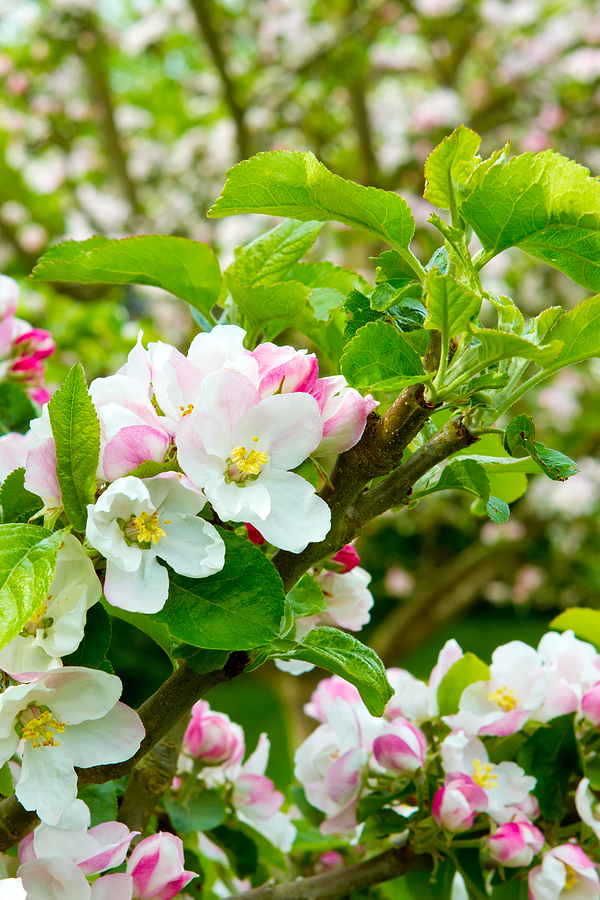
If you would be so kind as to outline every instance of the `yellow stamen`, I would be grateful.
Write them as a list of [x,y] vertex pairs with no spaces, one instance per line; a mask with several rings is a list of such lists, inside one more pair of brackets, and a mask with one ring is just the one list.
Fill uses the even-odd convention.
[[[22,736],[24,740],[31,740],[34,748],[60,745],[60,741],[55,741],[55,732],[60,733],[64,732],[65,726],[53,717],[50,709],[45,711],[23,723],[23,731]],[[20,718],[24,718],[29,710],[27,710]]]
[[43,602],[38,609],[31,617],[30,621],[35,625],[37,625],[38,621],[46,614],[47,610],[47,605]]
[[143,510],[139,516],[132,519],[132,523],[138,531],[137,540],[140,543],[152,542],[153,544],[157,543],[160,537],[166,537],[166,533],[159,526],[158,514],[156,512],[150,515]]
[[[231,458],[241,472],[250,475],[260,475],[261,466],[268,462],[268,454],[252,449],[247,454],[245,446],[238,446],[232,451]],[[254,443],[258,442],[259,438],[255,436],[252,439]]]
[[508,712],[514,710],[517,706],[519,702],[519,698],[517,698],[512,690],[505,686],[503,686],[497,690],[488,693],[488,700],[493,703],[497,704],[503,712]]
[[188,407],[180,406],[180,410],[182,414],[182,417],[191,414],[195,406],[191,403],[186,406]]
[[568,864],[564,863],[566,871],[566,876],[565,889],[571,889],[575,886],[578,881],[577,875],[572,867]]
[[478,759],[473,759],[473,767],[474,771],[473,780],[476,784],[485,790],[498,787],[498,775],[493,773],[493,766],[488,763],[483,763]]

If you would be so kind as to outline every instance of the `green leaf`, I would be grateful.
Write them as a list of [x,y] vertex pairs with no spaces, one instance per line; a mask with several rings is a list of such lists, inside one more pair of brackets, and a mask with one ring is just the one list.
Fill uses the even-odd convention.
[[439,330],[447,338],[451,338],[463,333],[467,328],[469,321],[480,312],[481,298],[457,283],[451,275],[442,275],[435,269],[431,269],[426,276],[427,302],[427,315],[423,327],[430,330]]
[[295,617],[307,617],[315,615],[322,611],[326,611],[327,606],[322,589],[311,575],[305,573],[288,594],[287,598],[290,603],[292,612]]
[[567,456],[559,451],[548,448],[540,442],[535,441],[535,427],[531,417],[521,414],[512,419],[505,431],[504,444],[505,450],[513,455],[518,448],[525,449],[537,463],[544,473],[554,481],[563,481],[580,471],[576,463]]
[[259,549],[244,538],[227,531],[219,529],[226,546],[225,566],[220,572],[203,579],[194,579],[171,573],[168,601],[162,611],[152,616],[153,620],[167,625],[172,635],[181,641],[199,647],[224,650],[248,650],[268,643],[278,635],[284,611],[285,597],[281,580],[275,568]]
[[494,523],[499,524],[508,521],[510,514],[510,509],[507,502],[495,496],[490,496],[490,498],[486,504],[486,511],[488,516]]
[[75,651],[63,658],[63,665],[86,667],[96,669],[100,667],[110,646],[112,633],[111,623],[108,614],[100,603],[95,603],[87,612],[86,622],[83,639]]
[[371,815],[366,819],[363,831],[361,833],[361,839],[366,843],[385,838],[391,834],[396,834],[405,831],[407,827],[407,819],[390,809],[383,809],[379,812]]
[[339,311],[343,304],[345,298],[343,294],[333,288],[322,287],[313,289],[310,295],[310,303],[313,309],[315,318],[321,321],[326,321],[331,317],[331,313]]
[[550,623],[550,627],[562,631],[572,629],[577,637],[582,640],[592,643],[596,648],[600,650],[600,610],[581,607],[573,607],[566,610],[553,619]]
[[472,460],[478,463],[484,467],[487,474],[514,474],[518,473],[531,474],[540,474],[540,467],[530,456],[518,458],[471,455],[465,455],[461,454],[459,458]]
[[5,524],[28,518],[43,507],[43,503],[38,496],[26,490],[24,486],[25,468],[21,467],[14,470],[6,477],[0,488],[0,505],[2,509],[2,523]]
[[323,835],[316,827],[305,820],[292,820],[297,829],[297,834],[292,848],[291,853],[296,854],[313,853],[313,852],[321,854],[330,850],[346,848],[348,846],[346,842],[331,835]]
[[477,234],[489,258],[509,247],[516,246],[563,272],[576,282],[592,290],[600,289],[600,183],[590,175],[589,170],[551,150],[537,154],[527,153],[490,168],[462,205],[461,213]]
[[466,459],[459,457],[444,467],[438,481],[428,492],[437,492],[443,490],[461,490],[473,493],[487,503],[489,496],[489,480],[484,468],[479,463],[472,459]]
[[351,290],[347,296],[343,306],[347,318],[343,334],[344,341],[348,341],[355,336],[358,330],[365,325],[371,322],[381,321],[384,317],[380,311],[372,309],[370,299],[360,291],[356,290]]
[[78,791],[78,798],[84,801],[90,809],[91,815],[91,828],[102,823],[115,820],[117,815],[117,791],[115,782],[110,781],[103,784],[93,784],[82,786]]
[[269,866],[273,866],[284,872],[288,873],[288,867],[282,852],[275,846],[261,833],[245,822],[238,820],[236,823],[236,828],[252,840],[257,847],[259,858]]
[[517,762],[525,770],[526,774],[534,776],[537,780],[533,793],[537,797],[542,815],[548,819],[560,821],[567,812],[565,802],[569,787],[569,780],[574,775],[579,779],[581,770],[574,732],[574,714],[568,714],[554,719],[545,726],[538,728],[522,747],[517,756]]
[[313,313],[309,301],[310,290],[305,286],[293,281],[285,281],[274,284],[266,285],[261,284],[252,286],[244,285],[229,276],[228,282],[233,298],[239,309],[247,319],[250,326],[262,328],[269,322],[277,321],[282,323],[282,328],[288,323],[292,323],[302,312]]
[[220,795],[215,790],[204,790],[198,796],[183,803],[165,800],[165,807],[176,830],[182,834],[188,834],[192,832],[207,831],[217,827],[222,824],[226,816],[226,811]]
[[550,343],[540,346],[517,335],[492,329],[478,328],[469,322],[469,329],[475,340],[459,360],[455,357],[452,365],[449,370],[448,379],[468,376],[469,377],[486,368],[504,359],[514,357],[531,360],[540,366],[545,366],[553,360],[559,354],[562,345],[560,341],[554,340]]
[[465,688],[476,681],[487,681],[490,677],[490,671],[488,666],[474,654],[467,652],[448,671],[440,683],[437,695],[439,711],[440,716],[452,715],[458,712],[460,698]]
[[182,644],[175,647],[172,652],[173,658],[180,659],[184,659],[189,667],[198,674],[205,674],[222,668],[228,660],[229,655],[228,651],[200,649],[186,644]]
[[87,521],[87,504],[93,504],[95,499],[96,479],[100,448],[100,426],[97,415],[86,385],[84,373],[80,364],[76,364],[70,371],[61,388],[53,396],[48,405],[51,426],[56,448],[56,471],[62,494],[63,506],[70,522],[77,531],[85,532]]
[[151,285],[162,288],[178,297],[208,316],[219,298],[221,283],[220,267],[214,252],[205,244],[184,238],[164,235],[142,235],[120,239],[110,239],[99,236],[83,241],[64,241],[50,248],[40,260],[30,276],[31,280],[56,282]]
[[12,774],[8,762],[5,762],[1,768],[0,766],[0,795],[4,797],[10,797],[14,792]]
[[8,644],[22,629],[44,601],[53,578],[57,554],[63,539],[63,532],[52,533],[38,526],[25,524],[0,524],[0,649]]
[[323,626],[310,631],[291,653],[272,653],[277,658],[303,660],[340,676],[357,687],[365,704],[373,716],[381,716],[389,699],[394,693],[388,682],[383,664],[375,652],[352,636],[337,629]]
[[169,657],[173,657],[173,648],[174,642],[171,636],[168,626],[156,620],[153,616],[141,613],[132,612],[110,605],[103,596],[100,601],[105,610],[111,617],[120,619],[132,625],[137,628],[157,643]]
[[286,220],[248,244],[235,250],[235,260],[228,270],[241,284],[252,285],[257,283],[270,284],[281,280],[293,265],[299,261],[312,246],[322,227],[322,222]]
[[158,462],[151,460],[147,460],[142,463],[126,474],[142,479],[153,477],[164,472],[180,472],[182,471],[176,460],[170,460],[166,462]]
[[318,810],[309,803],[306,797],[304,789],[301,785],[292,785],[290,789],[293,801],[307,821],[314,827],[318,828],[325,818],[325,814],[320,810]]
[[258,851],[255,842],[241,831],[224,825],[220,825],[210,831],[207,836],[225,852],[237,877],[244,878],[255,873],[258,865]]
[[403,335],[392,326],[381,321],[366,324],[346,346],[341,362],[342,373],[351,385],[357,388],[375,388],[382,383],[389,385],[388,389],[393,389],[392,384],[402,387],[412,383],[416,383],[427,378],[420,357]]
[[286,276],[286,280],[296,281],[310,288],[329,288],[334,289],[346,296],[352,289],[369,290],[369,283],[355,271],[338,266],[328,261],[319,261],[317,262],[299,262],[292,266]]
[[424,197],[435,206],[442,209],[449,209],[457,201],[481,159],[477,154],[481,141],[480,136],[464,125],[460,125],[431,152],[425,163],[425,172],[426,184]]
[[455,872],[455,866],[449,859],[445,859],[438,865],[434,876],[430,871],[415,871],[384,883],[380,887],[383,894],[388,900],[451,900],[453,879]]
[[24,390],[18,385],[8,381],[3,381],[0,385],[0,434],[16,431],[22,433],[26,432],[29,428],[30,421],[38,416],[38,413]]
[[600,355],[600,296],[596,295],[587,299],[562,316],[549,332],[548,337],[562,343],[562,348],[546,369],[546,373],[550,374],[566,366],[573,365],[586,359]]
[[376,282],[390,282],[394,288],[400,289],[410,282],[414,282],[415,276],[413,269],[407,263],[397,250],[386,250],[377,257],[371,257],[370,260],[376,267]]

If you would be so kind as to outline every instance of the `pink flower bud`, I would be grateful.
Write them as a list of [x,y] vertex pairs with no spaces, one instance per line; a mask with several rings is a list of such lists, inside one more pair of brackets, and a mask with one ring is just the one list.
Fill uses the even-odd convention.
[[197,873],[184,871],[183,845],[180,838],[168,833],[159,832],[141,841],[133,851],[127,863],[127,874],[133,878],[133,896],[138,900],[170,900],[195,877]]
[[317,401],[324,425],[322,441],[314,452],[314,457],[340,453],[354,446],[362,436],[368,415],[379,404],[368,394],[365,398],[356,390],[347,386],[344,376],[331,376],[318,379],[310,392]]
[[461,774],[453,778],[437,791],[433,799],[431,808],[432,816],[440,826],[450,831],[457,832],[465,831],[472,827],[475,813],[477,809],[486,809],[488,800],[483,789],[474,783],[470,777]]
[[258,390],[262,398],[278,393],[305,392],[310,392],[317,380],[318,372],[318,362],[314,354],[307,354],[306,350],[298,350],[289,346],[283,347],[267,342],[258,345],[251,355],[257,360],[259,370],[258,374],[259,380]]
[[246,523],[245,525],[247,532],[248,538],[253,544],[258,545],[263,545],[267,543],[265,539],[262,535],[259,530],[249,523]]
[[191,719],[187,727],[184,738],[184,746],[188,754],[196,760],[206,765],[215,766],[225,764],[233,765],[243,759],[245,749],[244,734],[239,725],[232,723],[227,715],[211,711],[208,702],[201,700],[193,706]]
[[283,794],[275,788],[272,780],[263,775],[243,773],[234,782],[233,801],[234,806],[247,815],[267,820],[272,818],[280,809],[285,799]]
[[333,561],[340,564],[344,568],[340,574],[344,574],[349,572],[357,566],[359,565],[360,561],[359,555],[355,547],[350,544],[346,544],[343,548],[336,553],[332,558]]
[[373,749],[377,762],[389,771],[409,772],[411,773],[424,766],[427,749],[427,741],[422,731],[403,718],[396,718],[389,724],[390,731],[374,740]]
[[563,844],[543,854],[542,864],[531,869],[528,874],[529,900],[557,900],[571,896],[576,896],[578,900],[597,900],[600,895],[600,880],[594,864],[579,846],[572,844]]
[[600,681],[583,694],[581,705],[583,716],[596,727],[600,727]]
[[322,723],[327,721],[335,700],[340,698],[349,705],[361,705],[362,701],[357,688],[339,676],[335,675],[321,681],[313,692],[309,703],[305,704],[304,713]]
[[33,328],[16,338],[14,342],[14,348],[18,356],[30,356],[39,360],[45,359],[53,353],[56,346],[51,334],[47,331],[42,329]]
[[323,873],[334,871],[345,867],[345,861],[343,856],[336,850],[332,850],[324,853],[320,856],[315,866],[316,871]]
[[538,828],[529,822],[516,821],[506,823],[500,826],[488,841],[488,853],[495,860],[508,867],[529,866],[534,856],[539,853],[544,843],[544,836]]

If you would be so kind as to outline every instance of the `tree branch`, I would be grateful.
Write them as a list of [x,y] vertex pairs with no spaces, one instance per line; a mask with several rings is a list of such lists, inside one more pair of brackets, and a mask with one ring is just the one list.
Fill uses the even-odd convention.
[[409,845],[393,849],[349,867],[324,874],[313,876],[292,882],[273,885],[267,884],[255,889],[234,896],[229,900],[334,900],[416,870],[426,870],[431,868],[431,857],[425,854],[416,856]]

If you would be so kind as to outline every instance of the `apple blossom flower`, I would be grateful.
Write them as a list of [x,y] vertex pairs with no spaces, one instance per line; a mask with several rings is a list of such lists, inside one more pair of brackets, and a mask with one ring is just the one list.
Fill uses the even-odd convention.
[[[50,394],[44,386],[44,367],[42,361],[35,357],[27,357],[23,356],[16,359],[7,365],[5,372],[1,373],[11,380],[20,383],[31,398],[40,405],[47,403],[50,398]],[[4,368],[0,366],[0,371]]]
[[19,843],[18,851],[21,864],[37,859],[46,859],[52,857],[62,857],[75,863],[87,877],[118,866],[124,861],[131,841],[138,832],[131,832],[125,824],[112,821],[102,823],[90,828],[90,810],[82,800],[76,799],[71,807],[63,812],[57,825],[53,826],[42,823]]
[[472,736],[477,734],[503,736],[517,733],[545,702],[548,691],[548,677],[544,670],[542,660],[534,649],[520,641],[513,641],[497,648],[492,655],[489,680],[472,683],[462,693],[457,714],[442,718],[454,730],[461,729]]
[[448,779],[442,788],[437,791],[432,800],[431,811],[433,817],[440,826],[452,832],[459,832],[469,830],[473,824],[475,813],[487,809],[487,797],[481,786],[475,783],[469,776],[462,774],[456,774]]
[[508,867],[529,866],[534,856],[540,852],[545,841],[544,836],[540,830],[528,821],[514,821],[502,824],[489,838],[487,844],[487,850],[490,857]]
[[338,375],[318,379],[310,393],[317,400],[323,423],[323,437],[313,454],[317,457],[342,453],[355,445],[363,434],[368,415],[380,404],[370,395],[364,397],[356,390],[348,386],[345,377]]
[[[76,864],[67,858],[58,857],[31,860],[18,868],[18,875],[26,892],[27,900],[78,900],[92,900],[92,890],[84,874]],[[122,900],[115,897],[114,900]]]
[[373,741],[373,751],[376,761],[385,769],[392,772],[414,773],[416,770],[424,767],[427,750],[427,741],[424,734],[417,726],[413,725],[404,718],[400,717],[393,720],[387,727],[384,733]]
[[316,401],[305,393],[279,394],[262,400],[249,378],[233,370],[223,370],[204,377],[197,401],[191,414],[182,419],[178,437],[178,461],[193,483],[202,488],[221,519],[248,522],[258,528],[267,541],[290,552],[300,552],[312,541],[323,540],[330,526],[330,509],[306,480],[288,470],[297,467],[315,448],[321,439],[322,425]]
[[491,764],[484,743],[477,737],[468,737],[463,730],[449,734],[440,746],[444,771],[451,779],[462,773],[467,776],[482,789],[487,798],[486,810],[493,820],[502,823],[515,813],[515,804],[522,802],[536,785],[535,777],[525,775],[523,769],[513,762],[505,761],[498,764]]
[[385,713],[388,718],[392,719],[402,716],[415,724],[420,724],[438,717],[437,691],[443,678],[449,670],[463,655],[463,651],[455,640],[447,641],[438,656],[438,660],[431,673],[428,684],[414,677],[411,673],[399,668],[392,668],[387,670],[388,679],[395,691],[394,695],[387,704]]
[[44,359],[53,354],[56,347],[55,343],[49,331],[43,329],[33,328],[20,335],[14,340],[13,347],[18,356],[32,357],[38,360]]
[[600,727],[600,680],[583,694],[581,702],[581,710],[584,718],[596,727]]
[[312,694],[310,702],[304,705],[304,713],[322,723],[326,723],[334,703],[339,697],[345,704],[363,706],[363,702],[357,688],[339,676],[334,675],[321,680]]
[[[575,895],[580,900],[597,900],[600,895],[600,883],[596,867],[579,846],[572,844],[563,844],[543,854],[541,865],[530,870],[528,874],[529,894],[531,900],[564,900]],[[575,894],[573,888],[578,888]]]
[[590,787],[590,782],[588,778],[583,778],[580,782],[577,789],[575,797],[575,803],[577,811],[582,821],[593,830],[597,838],[600,839],[600,804]]
[[60,658],[75,651],[83,638],[87,610],[100,599],[102,591],[101,585],[92,563],[77,539],[70,535],[66,535],[58,552],[55,573],[46,598],[20,633],[0,651],[0,668],[12,674],[53,669],[61,666]]
[[211,711],[208,701],[199,700],[192,708],[192,715],[186,730],[183,743],[185,751],[196,761],[208,766],[233,765],[243,759],[245,751],[244,733],[240,726],[232,722],[226,714]]
[[30,429],[34,439],[27,455],[25,464],[26,470],[24,484],[26,489],[40,497],[46,509],[57,509],[62,507],[62,495],[56,472],[56,450],[50,422],[47,403],[43,408],[41,416],[31,421]]
[[43,823],[57,825],[63,812],[75,801],[77,793],[77,776],[73,767],[88,768],[97,765],[115,763],[129,759],[138,749],[145,732],[137,713],[118,701],[122,691],[121,679],[102,671],[76,667],[65,667],[51,672],[28,673],[29,682],[9,686],[0,695],[0,765],[9,760],[23,740],[22,770],[14,793],[25,809],[36,810]]
[[0,881],[0,900],[27,900],[27,895],[21,878],[7,878]]
[[16,281],[9,276],[4,275],[0,275],[0,319],[12,318],[16,310],[20,293],[19,287]]
[[568,630],[561,634],[550,632],[543,636],[538,646],[538,654],[544,665],[544,672],[548,679],[549,688],[547,696],[541,708],[536,711],[535,716],[536,721],[546,722],[558,716],[579,710],[583,694],[587,688],[591,688],[598,679],[600,672],[597,667],[598,653],[592,645],[576,638],[572,630]]
[[214,526],[195,515],[205,506],[206,498],[188,481],[173,471],[142,480],[131,476],[120,478],[108,487],[95,504],[88,507],[87,537],[90,543],[106,557],[107,565],[104,589],[107,601],[115,606],[132,611],[154,613],[162,609],[167,598],[169,581],[167,569],[160,565],[158,558],[164,559],[177,573],[194,578],[205,577],[221,570],[224,563],[224,544]]
[[169,833],[159,832],[142,840],[134,849],[127,863],[127,875],[131,877],[133,885],[133,894],[136,900],[170,900],[196,876],[196,872],[184,871],[184,863],[183,846],[180,838]]
[[322,569],[314,578],[323,591],[327,605],[327,610],[320,613],[318,617],[322,623],[335,626],[353,631],[358,631],[370,621],[370,611],[374,602],[372,594],[367,587],[371,580],[371,575],[358,565],[345,573],[339,573]]
[[90,900],[132,900],[133,894],[133,878],[125,873],[110,873],[95,880],[91,886],[91,891]]
[[9,473],[23,465],[28,452],[35,440],[34,433],[30,430],[23,434],[16,432],[10,432],[0,436],[0,482],[3,482]]
[[278,393],[306,392],[310,393],[316,383],[318,375],[318,362],[315,354],[310,354],[304,349],[297,350],[290,346],[280,346],[266,342],[258,345],[252,353],[252,357],[258,362],[258,375],[256,387],[262,398]]
[[357,549],[351,544],[346,544],[344,547],[331,557],[331,561],[342,567],[342,568],[339,574],[345,574],[353,570],[360,563],[360,559]]

